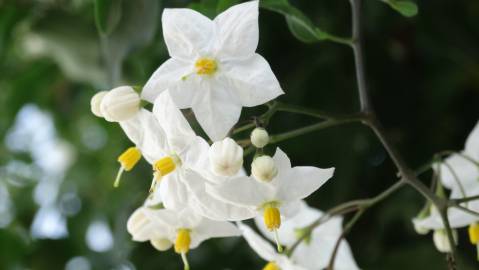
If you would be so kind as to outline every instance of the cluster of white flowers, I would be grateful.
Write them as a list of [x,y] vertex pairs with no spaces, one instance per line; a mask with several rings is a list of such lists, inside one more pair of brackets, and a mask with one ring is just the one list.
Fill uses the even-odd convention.
[[[231,7],[212,20],[191,9],[165,9],[162,16],[163,34],[171,58],[160,66],[138,94],[133,87],[122,86],[109,91],[100,92],[91,99],[92,113],[109,121],[118,122],[134,145],[119,156],[120,169],[114,186],[118,186],[122,171],[130,171],[143,156],[152,166],[153,178],[148,198],[143,206],[134,212],[126,226],[135,241],[150,241],[155,248],[161,251],[174,247],[174,251],[182,256],[186,269],[190,268],[185,255],[207,238],[243,236],[260,255],[269,262],[264,269],[321,269],[325,267],[342,229],[342,218],[334,218],[314,230],[296,249],[290,258],[281,253],[282,246],[291,247],[296,240],[304,236],[304,229],[323,213],[307,206],[302,200],[322,186],[333,174],[334,168],[324,169],[313,167],[292,167],[289,158],[281,149],[277,148],[274,156],[264,155],[262,149],[269,144],[269,134],[262,126],[253,130],[250,137],[251,144],[261,150],[252,163],[250,176],[244,171],[243,148],[227,134],[239,120],[242,107],[258,106],[284,94],[266,59],[255,53],[259,38],[258,23],[258,1],[251,1]],[[347,244],[344,240],[340,246],[335,269],[358,269]],[[279,252],[274,251],[267,242],[242,223],[236,225],[230,221],[242,221],[256,218],[258,227],[267,237],[276,241]],[[196,134],[180,109],[191,108],[198,122],[213,144]],[[141,98],[154,104],[151,112],[141,107]]]
[[[440,188],[444,187],[450,190],[449,199],[453,200],[468,197],[479,196],[479,122],[468,137],[465,144],[465,149],[461,152],[452,154],[444,160],[435,164],[433,168],[440,181],[438,184]],[[451,252],[452,246],[448,239],[440,213],[434,206],[429,206],[422,211],[413,221],[417,233],[426,234],[433,229],[433,237],[434,243],[440,252]],[[476,246],[479,260],[479,216],[457,208],[449,208],[447,214],[450,225],[453,230],[454,245],[457,245],[457,233],[456,229],[468,227],[469,238],[471,243]],[[472,200],[472,201],[461,203],[460,205],[475,212],[479,212],[479,200]],[[438,194],[442,195],[443,191]]]

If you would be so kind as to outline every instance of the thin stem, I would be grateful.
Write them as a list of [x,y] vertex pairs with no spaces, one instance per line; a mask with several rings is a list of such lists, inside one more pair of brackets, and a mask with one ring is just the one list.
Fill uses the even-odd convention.
[[455,203],[457,204],[465,202],[473,201],[475,200],[479,200],[479,195],[475,195],[475,196],[466,197],[458,199],[455,199],[451,201]]
[[294,113],[306,115],[322,119],[331,119],[336,118],[335,116],[328,113],[313,109],[304,107],[298,105],[288,104],[280,102],[277,102],[277,111],[280,111]]
[[353,122],[357,122],[361,120],[361,117],[357,117],[351,116],[353,117],[342,119],[328,120],[324,121],[304,127],[300,128],[294,130],[271,136],[270,141],[271,144],[276,143],[302,135],[315,131],[323,129],[342,124]]
[[360,209],[346,225],[343,230],[343,231],[336,241],[327,269],[329,270],[333,270],[334,268],[334,264],[339,248],[342,239],[344,239],[347,234],[357,222],[362,215],[363,215],[366,210],[367,209]]

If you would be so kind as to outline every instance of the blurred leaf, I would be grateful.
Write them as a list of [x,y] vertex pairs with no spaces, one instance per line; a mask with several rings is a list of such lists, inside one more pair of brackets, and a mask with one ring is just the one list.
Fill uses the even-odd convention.
[[217,5],[216,10],[217,14],[218,14],[224,11],[230,7],[239,3],[240,3],[240,0],[219,0]]
[[111,86],[119,83],[121,79],[121,69],[123,61],[127,54],[132,50],[150,43],[152,41],[158,25],[159,9],[159,0],[139,0],[135,1],[122,1],[122,18],[118,25],[110,35],[101,37],[103,54],[109,73],[109,79]]
[[190,3],[187,7],[193,9],[212,19],[216,16],[217,12],[217,8],[220,4],[218,0],[202,0],[198,3]]
[[415,3],[410,1],[394,0],[386,0],[386,3],[390,5],[390,6],[401,14],[406,17],[412,17],[418,14],[418,7]]
[[122,0],[113,1],[115,0],[95,0],[95,20],[98,31],[102,34],[108,34],[112,32],[115,28],[120,20],[121,16],[121,6]]
[[310,19],[305,16],[301,11],[293,6],[286,0],[264,0],[260,2],[260,3],[263,8],[279,13],[285,16],[287,23],[288,27],[292,33],[295,37],[303,42],[307,43],[311,43],[326,39],[324,32],[322,31],[312,23]]

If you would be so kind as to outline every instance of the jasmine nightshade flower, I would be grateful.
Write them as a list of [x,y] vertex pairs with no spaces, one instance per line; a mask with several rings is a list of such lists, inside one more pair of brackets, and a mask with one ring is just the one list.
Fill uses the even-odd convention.
[[[253,207],[257,210],[257,215],[263,215],[264,219],[264,224],[268,230],[274,232],[276,236],[281,224],[281,214],[287,216],[289,211],[289,213],[294,212],[298,209],[301,200],[308,196],[324,184],[333,174],[335,168],[323,169],[312,167],[292,167],[288,158],[284,152],[277,148],[276,153],[273,158],[274,164],[277,169],[277,174],[269,181],[264,181],[258,180],[252,177],[241,177],[230,179],[219,185],[213,186],[208,186],[208,191],[215,196],[227,202],[238,205],[248,207]],[[278,250],[282,249],[277,239]]]
[[[456,199],[479,195],[479,124],[477,124],[466,140],[465,149],[459,153],[453,154],[441,162],[434,164],[433,168],[440,179],[442,185],[451,190],[450,199]],[[468,213],[456,208],[449,208],[447,214],[450,225],[453,228],[469,227],[470,242],[477,246],[479,259],[479,247],[478,243],[479,237],[479,218],[475,215]],[[440,215],[434,207],[431,207],[429,215],[413,219],[415,227],[435,230],[434,238],[436,243],[440,243],[440,232],[443,232],[444,226]],[[474,211],[479,211],[479,200],[469,201],[460,205]],[[447,247],[443,245],[438,246]],[[444,248],[441,250],[448,250]]]
[[[152,113],[144,109],[129,121],[119,122],[127,135],[153,167],[155,177],[152,186],[155,187],[159,182],[159,191],[165,207],[171,209],[179,209],[190,206],[206,217],[217,220],[239,220],[253,217],[255,212],[251,208],[238,206],[218,200],[206,192],[206,183],[214,184],[222,179],[210,172],[211,166],[208,158],[211,152],[209,144],[202,138],[196,135],[181,112],[175,105],[166,91],[156,99]],[[237,159],[237,155],[233,153],[233,159]]]
[[185,266],[185,270],[190,268],[186,256],[189,251],[199,246],[202,242],[211,238],[240,236],[240,232],[233,223],[209,220],[200,216],[193,210],[189,208],[185,208],[179,211],[166,209],[154,210],[146,210],[140,207],[132,216],[128,222],[129,231],[133,233],[134,240],[141,241],[145,239],[150,240],[155,247],[160,250],[165,250],[173,246],[175,252],[181,256]]
[[283,92],[267,61],[261,56],[255,53],[259,38],[258,21],[258,1],[252,1],[233,6],[216,17],[213,21],[192,9],[164,9],[162,17],[162,25],[164,38],[171,58],[160,66],[144,86],[142,94],[142,98],[151,102],[163,91],[168,91],[179,108],[192,108],[197,120],[210,138],[214,141],[224,138],[228,132],[238,120],[240,115],[242,106],[250,107],[260,105],[284,93]]
[[308,269],[299,265],[291,259],[284,255],[277,252],[270,243],[255,232],[249,227],[241,223],[238,223],[238,226],[241,231],[244,238],[248,243],[253,250],[262,258],[268,262],[262,270],[306,270]]
[[[336,243],[342,233],[342,217],[331,217],[328,221],[318,226],[300,243],[292,254],[291,258],[302,266],[308,269],[325,269],[328,265]],[[279,237],[287,248],[291,248],[295,242],[307,233],[306,228],[322,216],[325,215],[320,211],[309,206],[302,200],[301,205],[297,214],[285,221],[278,232]],[[334,266],[334,270],[355,270],[359,269],[355,261],[351,250],[346,240],[342,240],[337,253]],[[274,239],[269,231],[262,226],[264,219],[258,216],[255,220],[258,227],[263,234],[272,241]]]

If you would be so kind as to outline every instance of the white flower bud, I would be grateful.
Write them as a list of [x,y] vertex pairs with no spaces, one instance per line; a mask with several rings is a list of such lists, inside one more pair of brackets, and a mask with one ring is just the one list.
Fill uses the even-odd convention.
[[216,174],[222,176],[232,176],[238,173],[238,171],[242,168],[243,162],[243,151],[242,147],[237,144],[233,139],[227,137],[221,141],[218,141],[212,144],[209,150],[209,157],[212,171]]
[[[436,231],[435,229],[433,236],[433,240],[435,245],[438,250],[439,251],[443,253],[448,253],[452,251],[451,244],[449,241],[446,230],[444,229],[437,229]],[[454,245],[456,244],[458,236],[457,237],[457,232],[458,231],[454,230],[452,231],[454,240]]]
[[165,238],[160,238],[162,239],[154,239],[150,241],[150,242],[154,248],[160,251],[165,251],[171,248],[173,244],[170,240]]
[[109,92],[107,91],[101,91],[99,92],[93,96],[90,102],[91,108],[92,113],[96,116],[99,117],[103,117],[103,116],[100,109],[100,105],[104,96]]
[[250,136],[251,143],[256,147],[258,148],[262,148],[268,144],[269,142],[269,135],[267,131],[263,128],[255,128],[252,132]]
[[112,122],[116,122],[123,121],[127,120],[135,115],[139,111],[140,107],[140,97],[132,87],[128,86],[123,86],[112,89],[103,97],[100,107],[101,113],[106,120]]
[[427,228],[416,223],[414,223],[414,228],[416,232],[417,233],[421,235],[425,235],[429,233],[430,229]]
[[258,180],[261,181],[270,182],[273,178],[277,176],[278,172],[278,170],[272,157],[265,155],[255,158],[251,166],[252,175]]

